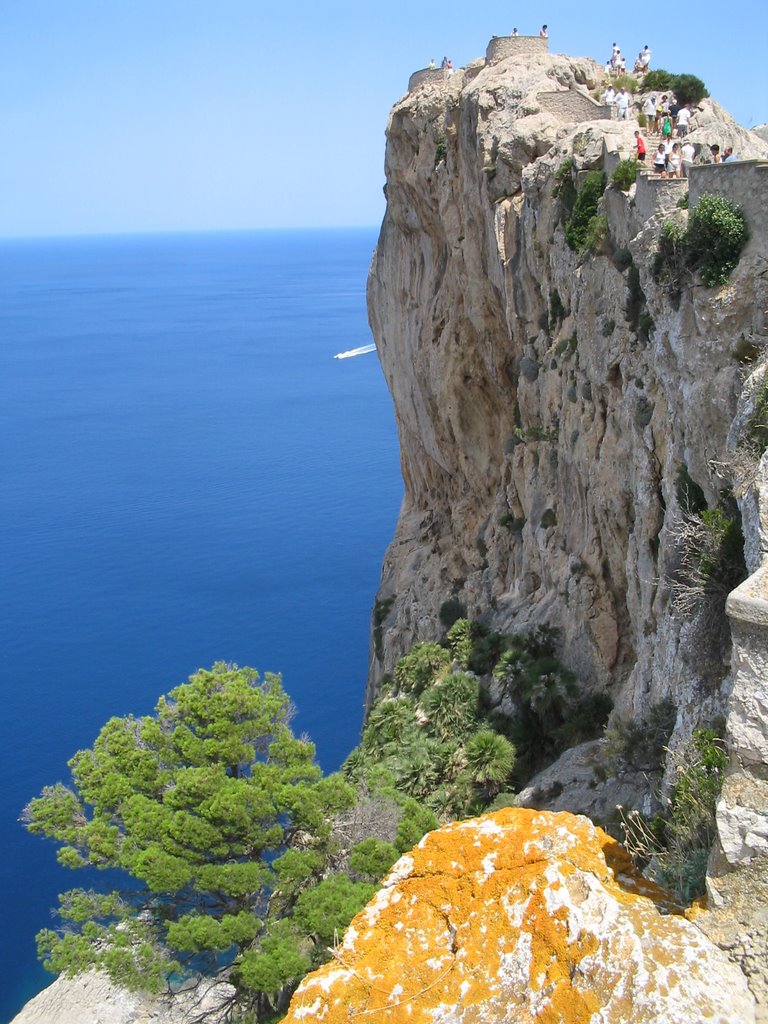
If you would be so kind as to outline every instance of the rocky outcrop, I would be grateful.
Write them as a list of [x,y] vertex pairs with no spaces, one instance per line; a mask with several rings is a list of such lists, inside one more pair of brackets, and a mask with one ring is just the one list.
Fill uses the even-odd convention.
[[104,973],[89,972],[70,979],[60,977],[26,1004],[10,1024],[190,1024],[194,1021],[204,1020],[209,1024],[223,1024],[235,989],[224,983],[203,982],[195,988],[180,992],[173,996],[151,996],[126,990],[111,983]]
[[[400,437],[405,496],[395,538],[385,557],[378,607],[387,611],[372,649],[369,700],[380,678],[413,643],[440,635],[440,607],[451,598],[492,627],[510,633],[544,622],[560,628],[563,658],[588,690],[608,690],[619,715],[640,719],[653,704],[670,697],[678,709],[672,746],[685,742],[694,727],[723,714],[730,690],[729,637],[724,614],[676,615],[666,581],[680,559],[680,478],[695,480],[711,507],[735,480],[727,466],[727,441],[745,375],[739,353],[766,354],[768,294],[765,236],[755,233],[727,287],[686,287],[672,299],[651,273],[662,218],[687,216],[677,208],[679,182],[639,185],[626,193],[609,187],[600,205],[607,236],[595,252],[575,254],[565,242],[557,173],[570,158],[577,187],[588,169],[609,168],[632,152],[634,122],[573,121],[544,107],[538,97],[557,91],[584,91],[600,73],[592,62],[543,53],[486,65],[474,74],[423,87],[394,106],[387,132],[387,209],[369,279],[369,316],[393,399]],[[768,147],[705,100],[694,139],[732,145],[741,157],[765,157]]]
[[369,1016],[388,1022],[463,1024],[501,1021],[622,1024],[689,1024],[694,1020],[747,1024],[755,1019],[753,1003],[742,974],[690,922],[674,914],[663,893],[631,874],[628,856],[617,844],[583,817],[516,809],[450,825],[430,834],[395,865],[380,891],[352,923],[330,963],[304,980],[292,1000],[285,1024],[302,1021],[349,1022]]

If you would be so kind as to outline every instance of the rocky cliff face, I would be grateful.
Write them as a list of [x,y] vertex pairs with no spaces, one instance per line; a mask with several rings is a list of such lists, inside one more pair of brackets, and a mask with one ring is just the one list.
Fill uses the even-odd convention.
[[[676,615],[666,581],[680,557],[681,481],[695,480],[711,507],[734,481],[725,451],[745,377],[740,352],[765,352],[768,292],[763,239],[751,242],[726,288],[686,287],[673,301],[650,273],[662,219],[687,216],[676,208],[684,182],[643,182],[628,193],[608,188],[600,206],[608,230],[598,253],[577,254],[566,245],[557,171],[570,159],[577,188],[588,169],[609,169],[632,152],[635,123],[610,121],[586,98],[586,86],[601,75],[590,61],[536,53],[473,66],[449,79],[422,85],[397,103],[390,116],[386,156],[387,210],[369,278],[369,314],[384,371],[394,399],[406,493],[395,538],[385,558],[379,600],[379,640],[373,649],[368,695],[412,643],[441,635],[440,608],[451,597],[491,627],[510,633],[544,622],[560,629],[563,658],[589,689],[610,691],[618,713],[640,719],[654,702],[670,697],[679,710],[674,743],[688,736],[694,726],[723,712],[730,687],[728,636],[724,615]],[[733,145],[741,157],[765,156],[768,147],[705,100],[693,141]],[[750,570],[759,562],[759,542],[752,544]]]

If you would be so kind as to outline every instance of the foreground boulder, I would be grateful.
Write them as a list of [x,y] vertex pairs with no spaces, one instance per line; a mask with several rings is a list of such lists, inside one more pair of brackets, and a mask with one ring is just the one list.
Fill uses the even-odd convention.
[[426,836],[416,848],[397,862],[377,895],[352,922],[332,961],[303,980],[293,999],[285,1022],[322,1021],[327,1024],[364,1019],[391,1022],[456,1024],[509,1022],[595,1024],[685,1024],[697,1021],[744,1024],[754,1021],[754,1003],[741,972],[667,901],[663,892],[632,873],[628,854],[613,840],[584,817],[524,809],[508,809],[476,819],[451,824]]

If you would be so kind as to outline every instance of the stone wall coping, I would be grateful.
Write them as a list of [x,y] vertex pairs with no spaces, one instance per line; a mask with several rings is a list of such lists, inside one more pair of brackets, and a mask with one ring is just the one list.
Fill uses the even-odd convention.
[[768,561],[732,591],[727,598],[726,611],[731,618],[768,628]]

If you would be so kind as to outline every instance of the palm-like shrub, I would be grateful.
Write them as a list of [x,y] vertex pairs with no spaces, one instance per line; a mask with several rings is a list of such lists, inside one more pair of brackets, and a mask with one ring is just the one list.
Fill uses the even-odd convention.
[[511,774],[515,764],[515,748],[506,738],[491,730],[479,730],[471,737],[466,746],[466,754],[467,772],[472,779],[485,790],[487,797],[492,798],[501,790]]
[[476,677],[463,673],[452,673],[440,683],[433,686],[422,695],[421,705],[427,717],[430,729],[437,738],[444,740],[451,739],[462,740],[476,725],[479,711],[480,683]]
[[474,639],[478,632],[477,624],[465,618],[461,618],[455,621],[446,634],[446,642],[452,656],[463,668],[467,668],[472,652]]
[[371,712],[363,734],[361,746],[365,753],[382,752],[390,745],[402,744],[409,738],[418,733],[414,700],[407,697],[399,697],[386,699],[378,703]]
[[493,671],[493,676],[501,685],[504,693],[510,697],[519,697],[522,684],[534,661],[529,654],[517,647],[513,647],[502,654]]
[[393,773],[398,790],[414,798],[424,798],[438,786],[442,775],[441,769],[447,752],[437,741],[422,735],[414,739],[399,752],[391,757],[387,763]]
[[414,646],[411,651],[397,662],[394,672],[396,684],[401,691],[419,693],[437,678],[440,673],[450,665],[451,657],[448,651],[439,644],[435,643],[419,643]]

